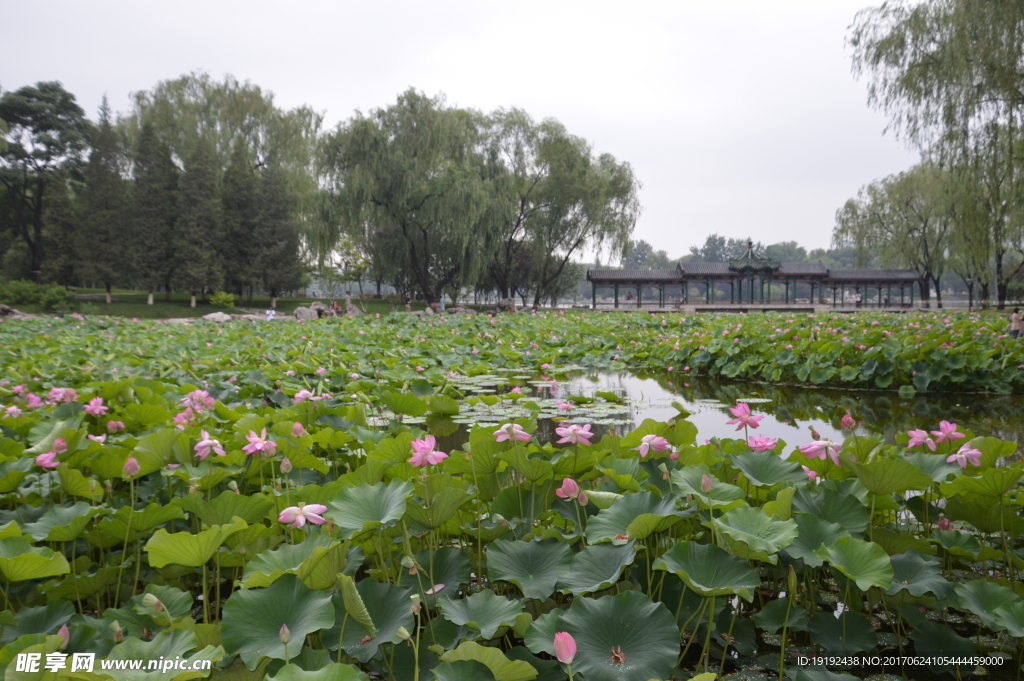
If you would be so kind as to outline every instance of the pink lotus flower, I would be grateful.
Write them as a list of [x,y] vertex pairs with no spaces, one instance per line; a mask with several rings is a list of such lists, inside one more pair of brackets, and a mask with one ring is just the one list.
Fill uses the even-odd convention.
[[510,392],[516,394],[522,394],[522,388],[518,386],[512,388]]
[[201,440],[195,445],[194,449],[197,458],[201,461],[206,459],[212,450],[217,456],[226,456],[225,451],[219,441],[212,438],[206,430],[201,430]]
[[13,386],[11,389],[15,395],[23,395],[27,391],[27,387],[23,384]]
[[22,410],[15,406],[10,406],[6,408],[4,416],[6,418],[17,418],[22,414]]
[[265,456],[274,456],[277,446],[275,442],[267,438],[267,429],[264,427],[258,436],[254,430],[250,430],[246,438],[250,444],[243,447],[243,451],[248,455],[260,452]]
[[117,421],[109,421],[106,425],[108,432],[113,433],[119,432],[124,430],[125,426],[123,422]]
[[326,523],[325,519],[320,515],[327,511],[327,506],[320,504],[309,504],[299,503],[298,506],[285,508],[280,514],[278,518],[279,522],[286,523],[291,528],[301,528],[308,522],[319,525]]
[[701,478],[701,492],[706,494],[710,493],[713,489],[714,485],[713,481],[707,474],[703,474]]
[[30,409],[41,407],[43,405],[43,401],[39,397],[32,393],[28,393],[26,396],[27,403],[26,406]]
[[561,662],[565,664],[571,664],[575,657],[577,652],[577,647],[574,638],[567,632],[557,632],[554,636],[554,640],[553,645],[556,658]]
[[53,443],[53,451],[59,455],[65,453],[67,450],[67,441],[63,438],[57,438]]
[[842,417],[841,422],[841,428],[844,430],[852,430],[856,427],[856,423],[852,416],[847,414]]
[[916,430],[907,431],[908,436],[911,436],[907,446],[910,448],[926,445],[932,452],[936,451],[936,444],[925,430],[918,429]]
[[360,374],[356,373],[351,373],[349,376],[351,380],[359,380],[360,378]]
[[126,477],[133,477],[141,472],[141,467],[140,465],[135,457],[129,457],[126,461],[123,468],[123,475]]
[[294,437],[300,437],[306,433],[306,432],[303,426],[300,422],[295,422],[292,427],[291,434]]
[[424,592],[427,596],[434,595],[439,593],[446,588],[446,584],[440,583],[434,585],[429,589]]
[[812,470],[805,465],[801,465],[803,470],[808,477],[809,481],[813,482],[818,478],[818,473]]
[[39,467],[48,469],[55,468],[60,464],[57,461],[57,453],[52,451],[37,456],[34,463]]
[[497,430],[493,432],[496,442],[511,441],[529,441],[532,437],[518,424],[510,423],[502,426]]
[[547,363],[543,363],[540,368],[543,370],[546,370],[551,368],[551,365]]
[[560,427],[556,427],[556,434],[562,437],[556,443],[568,443],[586,445],[590,445],[589,439],[595,435],[590,430],[592,424],[587,424],[582,426],[571,424],[571,425]]
[[326,373],[327,369],[322,367],[317,369],[316,369],[315,373],[318,375],[322,375]]
[[747,426],[755,429],[759,427],[758,422],[764,418],[764,416],[752,416],[750,411],[749,404],[740,402],[736,407],[728,409],[736,418],[726,422],[727,425],[737,425],[737,432]]
[[752,436],[748,438],[747,446],[753,451],[769,451],[774,450],[777,444],[777,438],[771,438],[762,435],[756,437]]
[[313,395],[310,391],[306,389],[302,389],[296,393],[293,399],[293,403],[297,404],[307,400],[313,397]]
[[571,478],[563,478],[563,485],[555,491],[557,497],[569,500],[575,499],[583,506],[587,505],[588,501],[586,493],[581,490],[578,484]]
[[569,402],[557,400],[555,405],[562,411],[569,411],[573,409],[573,403]]
[[187,407],[191,407],[197,411],[201,411],[211,409],[215,406],[215,399],[209,396],[208,392],[204,390],[196,390],[189,393],[186,397],[181,400],[181,403]]
[[282,474],[286,474],[290,473],[293,469],[293,465],[288,457],[283,457],[279,467]]
[[981,461],[982,453],[980,450],[971,448],[969,442],[960,448],[957,453],[951,455],[946,459],[947,463],[956,463],[964,470],[968,464],[974,466],[979,466]]
[[952,522],[947,518],[940,518],[936,524],[937,529],[946,531],[953,529]]
[[940,431],[931,431],[932,435],[936,435],[936,443],[942,443],[948,441],[951,443],[958,439],[965,438],[966,435],[957,431],[958,425],[944,420],[939,423]]
[[90,400],[87,406],[85,406],[84,411],[88,414],[96,416],[102,416],[110,409],[103,405],[104,400],[100,397],[97,397]]
[[667,450],[670,447],[668,441],[663,437],[651,434],[645,436],[641,439],[641,443],[637,448],[641,456],[644,457],[651,451],[658,452]]
[[837,454],[842,450],[841,446],[829,440],[818,440],[800,448],[800,451],[810,458],[817,458],[824,460],[829,457],[836,466],[842,465]]
[[424,367],[420,366],[416,366],[415,369],[415,371],[419,372],[423,372],[425,370]]
[[428,434],[427,438],[412,440],[411,445],[414,455],[407,461],[415,467],[430,465],[436,465],[449,456],[442,452],[434,450],[436,443],[436,439]]
[[191,407],[186,407],[185,411],[179,413],[174,416],[172,420],[177,424],[176,428],[183,429],[187,426],[193,425],[196,418],[196,416]]
[[87,437],[88,439],[101,444],[105,442],[107,435],[103,434],[104,435],[88,435]]

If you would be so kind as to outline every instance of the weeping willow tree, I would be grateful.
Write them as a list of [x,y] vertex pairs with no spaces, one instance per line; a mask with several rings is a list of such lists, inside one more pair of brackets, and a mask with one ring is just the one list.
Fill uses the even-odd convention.
[[915,269],[921,277],[921,299],[930,300],[930,291],[933,285],[941,308],[941,290],[939,284],[944,272],[954,222],[943,186],[947,181],[945,172],[925,162],[909,170],[862,187],[856,198],[850,200],[837,212],[833,238],[834,245],[852,244],[856,247],[859,261],[863,264],[871,253],[878,253],[883,266]]
[[1021,147],[1022,114],[1024,110],[1024,4],[1018,0],[901,0],[859,12],[852,27],[849,41],[854,50],[854,73],[869,75],[868,103],[888,114],[892,130],[947,167],[955,167],[973,178],[965,185],[980,193],[971,199],[970,219],[961,226],[975,232],[958,237],[961,243],[975,243],[977,254],[985,251],[977,241],[989,239],[990,267],[973,267],[994,283],[1000,307],[1004,305],[1006,286],[1014,270],[1012,259],[1024,252],[1024,232],[1012,218],[1024,204],[1022,154],[1013,152]]
[[333,202],[315,240],[321,249],[330,248],[346,231],[359,241],[370,258],[387,267],[405,268],[428,303],[438,300],[444,291],[472,285],[488,260],[497,226],[507,205],[499,199],[507,178],[504,170],[486,151],[482,117],[474,112],[447,107],[442,97],[430,98],[411,89],[400,96],[394,105],[357,116],[340,126],[323,141],[323,162]]

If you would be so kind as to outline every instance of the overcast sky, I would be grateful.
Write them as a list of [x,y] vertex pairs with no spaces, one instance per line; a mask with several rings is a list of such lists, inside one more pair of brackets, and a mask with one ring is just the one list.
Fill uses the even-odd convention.
[[643,210],[634,235],[678,257],[713,233],[771,243],[795,239],[808,248],[829,247],[835,211],[865,183],[912,166],[918,156],[884,131],[886,119],[866,106],[866,84],[852,76],[846,31],[864,0],[791,0],[638,2],[484,1],[265,1],[83,2],[37,0],[6,5],[4,41],[0,45],[0,85],[6,90],[43,80],[60,80],[93,118],[105,92],[115,110],[126,110],[130,93],[197,69],[219,78],[228,73],[273,92],[280,107],[308,104],[322,113],[331,127],[354,112],[388,105],[410,85],[431,95],[443,92],[451,104],[488,111],[501,107],[520,107],[537,119],[553,116],[599,151],[629,162],[644,185],[640,195]]

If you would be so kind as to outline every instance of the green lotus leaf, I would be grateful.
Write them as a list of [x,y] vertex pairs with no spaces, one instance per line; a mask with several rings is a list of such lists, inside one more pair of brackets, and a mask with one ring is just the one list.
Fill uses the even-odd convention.
[[976,470],[984,470],[996,466],[1000,459],[1009,459],[1013,456],[1017,449],[1017,442],[1010,440],[1002,440],[995,437],[986,436],[974,438],[968,442],[972,447],[980,450],[982,454],[980,465]]
[[[678,509],[676,496],[672,495],[663,497],[647,491],[622,496],[613,505],[587,520],[586,535],[589,542],[594,544],[609,541],[644,540],[653,533],[666,530],[679,522],[684,513]],[[629,539],[616,539],[619,537],[626,537]]]
[[64,579],[59,582],[55,580],[42,585],[38,589],[50,599],[65,599],[71,601],[88,599],[98,593],[112,581],[116,576],[118,568],[111,566],[98,568],[94,573],[67,574]]
[[976,499],[965,501],[960,497],[946,498],[945,515],[951,520],[959,520],[969,523],[980,532],[987,534],[995,534],[1004,531],[1008,534],[1017,535],[1024,534],[1024,519],[998,502],[993,504],[984,504]]
[[624,496],[624,495],[612,492],[596,490],[588,490],[587,494],[589,502],[599,509],[607,509]]
[[437,495],[432,497],[429,505],[410,504],[406,505],[405,513],[408,518],[431,530],[440,527],[452,517],[462,505],[473,499],[473,495],[458,488],[449,487],[440,491]]
[[507,581],[516,585],[526,598],[545,600],[554,592],[559,576],[566,570],[572,559],[572,552],[568,544],[555,540],[529,542],[521,541],[499,541],[489,544],[486,552],[489,578],[493,580]]
[[849,533],[855,535],[863,533],[867,529],[869,522],[869,512],[855,496],[846,492],[839,492],[820,484],[823,489],[814,496],[805,489],[798,490],[793,498],[793,512],[798,513],[806,513],[814,515],[828,522],[838,524],[845,528]]
[[355,581],[347,575],[339,574],[338,579],[340,583],[340,591],[346,616],[362,626],[372,636],[376,636],[377,630],[367,609],[356,587]]
[[[219,646],[207,646],[190,656],[185,654],[198,646],[195,633],[187,630],[168,629],[159,633],[150,641],[145,641],[132,637],[113,647],[107,656],[107,660],[154,660],[182,658],[193,663],[201,660],[220,661],[224,656],[224,650]],[[106,672],[117,681],[158,681],[162,679],[173,681],[184,681],[195,678],[203,678],[209,675],[209,670],[187,670],[172,674],[166,673],[159,669],[151,670],[113,669]]]
[[369,681],[369,676],[350,665],[331,662],[313,671],[308,671],[295,664],[284,665],[274,676],[267,676],[267,681]]
[[376,630],[372,633],[347,612],[342,595],[333,595],[334,621],[333,626],[320,634],[325,646],[336,651],[343,631],[344,638],[341,642],[345,653],[364,663],[374,657],[383,644],[400,642],[402,638],[397,632],[404,627],[409,632],[414,631],[415,623],[411,608],[410,596],[414,593],[413,589],[400,588],[388,583],[381,583],[371,579],[364,579],[356,584],[356,590]]
[[133,510],[126,505],[97,524],[99,530],[122,543],[127,535],[129,542],[139,541],[139,535],[158,525],[171,521],[184,518],[184,514],[181,509],[175,506],[163,506],[156,504],[149,504],[146,508]]
[[861,483],[873,494],[878,496],[896,493],[902,493],[909,490],[925,490],[933,483],[932,478],[915,465],[906,459],[894,458],[882,458],[866,463],[861,463],[848,459],[844,464],[853,471]]
[[141,470],[134,478],[139,478],[159,470],[170,464],[176,463],[181,464],[192,462],[188,435],[175,428],[164,428],[144,436],[135,447],[134,456],[138,462]]
[[24,531],[35,540],[56,541],[71,541],[77,538],[89,523],[93,517],[105,511],[98,509],[85,502],[77,502],[73,506],[67,507],[59,506],[50,508],[37,522],[25,524]]
[[747,562],[713,545],[698,544],[690,540],[678,543],[654,562],[653,568],[657,570],[665,570],[678,576],[692,590],[702,597],[713,597],[727,595],[737,595],[751,603],[753,596],[753,590],[760,585],[760,579]]
[[749,451],[739,455],[731,455],[730,458],[736,467],[740,469],[749,481],[756,486],[772,486],[785,482],[803,483],[808,479],[800,465],[794,462],[783,459],[773,451]]
[[577,645],[577,655],[573,663],[573,670],[579,672],[589,681],[622,681],[626,679],[662,679],[670,677],[679,653],[679,631],[674,618],[664,604],[652,601],[646,595],[628,590],[616,596],[607,596],[597,599],[577,598],[558,624],[573,637]]
[[607,588],[616,582],[624,569],[633,563],[635,552],[634,541],[623,545],[603,544],[588,546],[573,556],[568,566],[559,577],[556,589],[564,593],[571,593],[577,596],[587,593],[592,593]]
[[[954,659],[958,657],[973,656],[977,651],[974,642],[960,636],[952,629],[935,622],[925,621],[915,626],[911,636],[914,642],[915,654],[922,656],[941,656]],[[972,663],[965,665],[950,665],[946,666],[930,665],[929,668],[934,675],[941,671],[945,671],[962,678],[967,677],[975,667]]]
[[783,550],[793,559],[802,559],[808,567],[820,567],[824,561],[818,556],[817,551],[824,545],[832,544],[841,537],[849,536],[848,531],[841,525],[824,520],[811,513],[795,513],[791,518],[796,522],[798,533],[793,542]]
[[182,565],[192,567],[200,567],[208,563],[225,540],[233,534],[244,531],[248,525],[240,518],[236,518],[232,525],[215,526],[195,534],[188,532],[181,532],[170,534],[161,528],[155,531],[143,548],[148,553],[149,564],[157,569],[170,564]]
[[[11,461],[5,461],[0,464],[0,494],[8,494],[16,491],[32,468],[34,459],[26,457]],[[66,464],[61,464],[62,467],[66,467]]]
[[230,524],[235,517],[240,518],[250,525],[260,522],[274,506],[274,502],[261,494],[242,495],[226,490],[212,500],[207,502],[199,493],[173,499],[171,504],[197,516],[207,526]]
[[891,556],[911,551],[915,551],[919,553],[933,555],[936,551],[934,545],[930,544],[926,538],[916,536],[910,532],[894,532],[888,528],[875,527],[872,533],[872,541],[882,547],[885,552]]
[[986,579],[975,579],[971,581],[956,584],[954,589],[959,607],[974,614],[980,618],[984,626],[994,632],[1002,631],[1004,627],[996,611],[1001,607],[1014,605],[1022,602],[1022,598],[1009,588],[995,583]]
[[542,615],[534,620],[527,629],[524,639],[524,643],[529,650],[536,654],[545,653],[553,657],[555,654],[553,645],[555,633],[563,630],[560,624],[560,619],[566,612],[556,608],[550,612]]
[[36,634],[23,636],[0,648],[0,675],[6,681],[39,681],[42,675],[38,672],[16,671],[16,659],[19,654],[28,654],[37,653],[41,655],[41,659],[45,660],[45,654],[57,652],[64,643],[63,638],[57,635],[50,635]]
[[53,450],[53,444],[63,433],[64,429],[77,429],[82,419],[82,414],[74,416],[46,421],[42,421],[31,428],[28,439],[34,446],[24,450],[24,456],[33,457]]
[[972,477],[968,475],[959,475],[954,481],[940,484],[940,492],[947,497],[962,496],[965,500],[980,499],[990,503],[1001,498],[1008,491],[1013,488],[1024,474],[1024,469],[1015,468],[991,468],[984,471],[980,477]]
[[930,537],[930,541],[936,542],[947,552],[951,555],[960,558],[965,558],[971,561],[998,560],[1002,559],[1002,552],[987,546],[982,546],[977,537],[971,534],[957,530],[934,530]]
[[809,617],[805,608],[793,602],[788,598],[780,598],[768,602],[752,619],[758,628],[773,634],[786,627],[788,631],[802,632],[808,630]]
[[891,586],[894,572],[889,557],[881,547],[873,543],[848,537],[841,537],[833,543],[819,548],[817,552],[818,557],[828,561],[832,566],[846,577],[855,581],[859,589],[866,591],[874,585],[884,590]]
[[798,524],[791,519],[783,521],[768,515],[762,509],[747,506],[733,509],[714,521],[719,531],[728,538],[730,551],[736,556],[750,560],[762,560],[775,564],[778,558],[777,553],[791,544],[798,534]]
[[648,435],[665,436],[668,434],[671,428],[671,424],[656,421],[652,419],[644,419],[644,421],[635,429],[621,439],[620,446],[623,449],[635,449],[640,446],[643,437]]
[[[743,504],[744,491],[737,486],[722,482],[715,477],[705,465],[701,464],[674,469],[670,476],[673,491],[683,495],[693,496],[700,504],[702,508],[713,508],[726,510]],[[703,475],[708,475],[714,484],[710,492],[706,494],[701,491],[701,483]]]
[[[67,494],[97,502],[102,500],[104,493],[103,485],[96,478],[87,477],[79,470],[70,467],[65,463],[61,463],[57,468],[62,490]],[[2,491],[2,485],[0,485],[0,491]]]
[[516,446],[498,454],[497,458],[502,461],[506,461],[526,480],[532,483],[538,482],[553,474],[554,467],[552,463],[542,458],[532,458],[528,456],[527,449],[522,446]]
[[863,614],[847,610],[837,618],[832,612],[821,612],[811,617],[808,626],[812,642],[821,646],[830,653],[838,655],[851,654],[870,651],[878,645],[878,636],[871,624]]
[[0,540],[0,572],[6,582],[19,582],[31,579],[39,579],[67,574],[70,570],[70,566],[62,554],[56,553],[48,548],[32,546],[25,537],[8,537]]
[[309,634],[334,625],[335,614],[330,595],[306,587],[295,575],[284,575],[266,589],[241,590],[234,592],[223,606],[222,641],[226,652],[240,655],[249,670],[254,670],[262,657],[285,659],[285,646],[280,637],[282,625],[287,625],[291,636],[290,648],[296,653],[301,649],[303,640]]
[[125,405],[124,409],[126,417],[135,422],[143,428],[147,429],[152,426],[164,423],[169,420],[172,415],[169,411],[158,405],[152,404],[141,404],[136,403]]
[[453,591],[457,590],[460,585],[470,581],[471,566],[467,554],[460,550],[453,547],[442,547],[436,551],[424,550],[415,555],[416,564],[421,568],[420,573],[429,581],[430,585],[424,585],[424,590],[435,584],[444,584]]
[[4,630],[4,640],[12,640],[19,637],[31,634],[56,634],[62,625],[67,624],[76,611],[74,606],[70,603],[61,601],[52,601],[42,606],[21,608],[15,616],[15,626]]
[[[141,597],[131,607],[136,613],[148,616],[157,621],[163,618],[169,620],[164,624],[169,626],[172,620],[190,617],[194,601],[192,593],[167,585],[147,584]],[[145,594],[151,594],[159,600],[159,605],[147,605],[145,598]]]
[[302,542],[292,545],[283,545],[274,551],[263,551],[247,562],[242,580],[242,588],[256,588],[268,586],[284,574],[296,574],[308,587],[316,589],[328,589],[336,582],[336,575],[348,567],[347,545],[338,542],[327,535],[310,535]]
[[472,641],[466,641],[459,645],[456,649],[448,651],[441,656],[441,662],[474,661],[479,662],[488,668],[496,681],[531,681],[537,677],[537,670],[528,663],[520,660],[509,660],[499,649],[482,646]]
[[385,485],[360,485],[340,490],[334,500],[328,503],[328,510],[324,515],[337,525],[338,537],[344,539],[367,536],[380,528],[394,526],[406,512],[406,499],[413,493],[413,487],[409,482],[395,480]]
[[490,669],[481,662],[474,660],[460,660],[452,662],[443,662],[431,670],[434,678],[438,681],[496,681],[494,676]]
[[[857,677],[847,673],[839,673],[833,672],[824,667],[807,666],[809,667],[790,667],[786,669],[786,677],[791,681],[859,681]],[[713,679],[708,679],[707,681],[716,681]],[[691,681],[698,681],[696,678]],[[706,681],[702,678],[700,681]]]
[[918,597],[930,594],[938,599],[945,598],[953,588],[953,584],[942,577],[941,571],[938,564],[934,561],[924,559],[919,553],[912,551],[891,556],[890,560],[893,571],[892,584],[885,593],[896,596],[901,591],[906,590],[911,596]]
[[915,452],[904,455],[904,459],[919,469],[936,483],[941,483],[946,481],[949,475],[958,474],[961,470],[956,464],[946,463],[946,456],[921,452]]
[[385,404],[393,413],[406,415],[416,417],[421,416],[427,412],[427,405],[424,401],[413,395],[402,393],[398,393],[391,391],[385,391],[382,397]]
[[1020,600],[1016,600],[1009,604],[999,606],[994,613],[994,618],[999,628],[998,630],[1006,629],[1011,636],[1019,638],[1024,637],[1024,601]]
[[458,625],[465,625],[478,630],[482,639],[487,640],[492,639],[500,626],[514,626],[516,618],[523,610],[522,603],[506,597],[498,596],[488,589],[458,600],[443,596],[437,600],[444,618]]

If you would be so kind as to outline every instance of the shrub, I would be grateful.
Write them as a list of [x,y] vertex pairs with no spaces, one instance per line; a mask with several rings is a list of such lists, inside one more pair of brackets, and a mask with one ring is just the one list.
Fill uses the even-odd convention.
[[225,308],[234,307],[235,301],[235,296],[230,293],[219,291],[210,297],[210,302],[213,306]]
[[73,297],[73,294],[65,290],[62,286],[38,284],[30,281],[16,280],[0,285],[0,303],[5,303],[11,305],[39,305],[47,311],[54,312],[64,311]]

